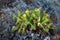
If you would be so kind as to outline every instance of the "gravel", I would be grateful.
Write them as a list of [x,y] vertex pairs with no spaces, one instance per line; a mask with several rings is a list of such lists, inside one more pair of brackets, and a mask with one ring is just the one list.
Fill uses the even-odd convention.
[[[23,0],[14,0],[12,1],[12,0],[2,0],[0,1],[0,11],[2,11],[2,16],[0,17],[0,31],[2,31],[2,32],[0,32],[1,35],[0,36],[0,40],[9,40],[10,36],[12,37],[12,34],[15,34],[10,32],[9,30],[11,30],[11,28],[13,25],[12,23],[14,23],[12,17],[14,14],[17,15],[17,11],[19,10],[19,11],[21,11],[21,12],[25,12],[26,9],[34,9],[34,8],[41,8],[50,14],[52,14],[52,13],[55,14],[58,20],[57,20],[57,24],[55,24],[57,26],[57,33],[60,32],[60,31],[58,31],[58,30],[60,30],[60,29],[59,29],[60,27],[59,26],[60,26],[60,0],[32,0],[32,2],[31,3],[28,3],[28,1],[27,0],[26,1],[23,1]],[[13,40],[18,40],[14,38],[18,38],[19,39],[17,36],[16,37],[13,37]],[[2,34],[4,35],[1,37]],[[6,33],[8,33],[6,34]],[[27,3],[26,2],[27,2]],[[3,4],[2,4],[3,3]],[[27,3],[28,3],[28,4]],[[60,34],[60,33],[59,33]],[[11,35],[10,35],[11,34]],[[5,38],[4,38],[5,37]]]

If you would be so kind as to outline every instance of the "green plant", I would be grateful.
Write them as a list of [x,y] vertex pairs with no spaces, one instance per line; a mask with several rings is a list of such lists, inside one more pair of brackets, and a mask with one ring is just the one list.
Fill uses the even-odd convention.
[[[36,30],[37,25],[39,28],[43,28],[44,31],[48,33],[49,33],[49,29],[53,29],[54,31],[55,27],[52,23],[48,14],[43,11],[42,13],[41,10],[42,9],[37,9],[37,8],[33,10],[26,10],[25,13],[20,13],[22,12],[18,11],[18,16],[14,15],[13,18],[16,19],[14,18],[18,19],[16,21],[16,27],[14,28],[13,26],[12,31],[14,31],[18,30],[18,33],[24,33],[26,30],[28,24],[31,25],[31,29],[34,30]],[[13,30],[14,29],[16,30]]]

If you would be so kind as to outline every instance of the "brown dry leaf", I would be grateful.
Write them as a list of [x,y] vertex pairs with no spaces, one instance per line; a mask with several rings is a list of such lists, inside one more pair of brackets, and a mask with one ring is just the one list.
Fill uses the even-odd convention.
[[56,35],[51,37],[55,40],[60,40],[60,35]]
[[0,16],[4,13],[0,11]]

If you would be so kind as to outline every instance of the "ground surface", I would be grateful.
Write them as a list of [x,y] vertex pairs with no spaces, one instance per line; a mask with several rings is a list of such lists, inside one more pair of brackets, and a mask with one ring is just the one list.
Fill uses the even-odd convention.
[[[57,24],[55,24],[57,28],[57,33],[60,34],[59,32],[60,32],[59,30],[60,30],[60,27],[59,27],[60,26],[60,0],[32,0],[32,2],[30,2],[26,0],[26,1],[23,1],[23,0],[14,0],[12,1],[12,0],[6,0],[4,1],[4,0],[2,0],[0,1],[0,29],[1,31],[4,31],[4,33],[1,33],[1,34],[4,34],[5,36],[7,35],[7,36],[10,36],[6,34],[6,35],[4,34],[6,30],[7,31],[6,33],[8,32],[8,34],[12,24],[15,22],[12,23],[13,20],[12,20],[12,15],[15,14],[17,15],[16,13],[17,13],[18,10],[20,10],[21,12],[24,12],[26,9],[34,9],[34,8],[40,8],[40,7],[46,11],[51,14],[52,13],[56,14],[58,21],[57,21]],[[4,3],[2,4],[2,3]],[[53,11],[55,11],[53,12]],[[1,15],[1,14],[3,14]],[[2,37],[3,38],[3,36]],[[2,12],[1,12],[2,11]],[[5,30],[5,31],[4,31]],[[8,31],[7,30],[8,30]],[[1,37],[0,37],[1,38]],[[7,40],[8,40],[8,39]]]

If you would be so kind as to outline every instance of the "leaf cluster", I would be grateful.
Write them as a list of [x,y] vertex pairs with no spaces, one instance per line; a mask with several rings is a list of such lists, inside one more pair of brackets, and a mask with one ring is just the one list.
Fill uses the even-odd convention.
[[28,24],[29,26],[30,24],[30,29],[32,30],[36,30],[37,25],[38,27],[43,29],[45,32],[49,33],[49,29],[54,29],[52,30],[56,29],[52,22],[51,23],[50,17],[48,13],[46,13],[40,9],[34,8],[36,9],[30,10],[27,9],[25,12],[26,13],[23,13],[19,11],[18,12],[18,16],[14,15],[13,18],[16,19],[14,18],[18,19],[16,21],[16,27],[12,27],[12,31],[14,31],[18,30],[18,33],[23,33],[28,29],[26,29]]

